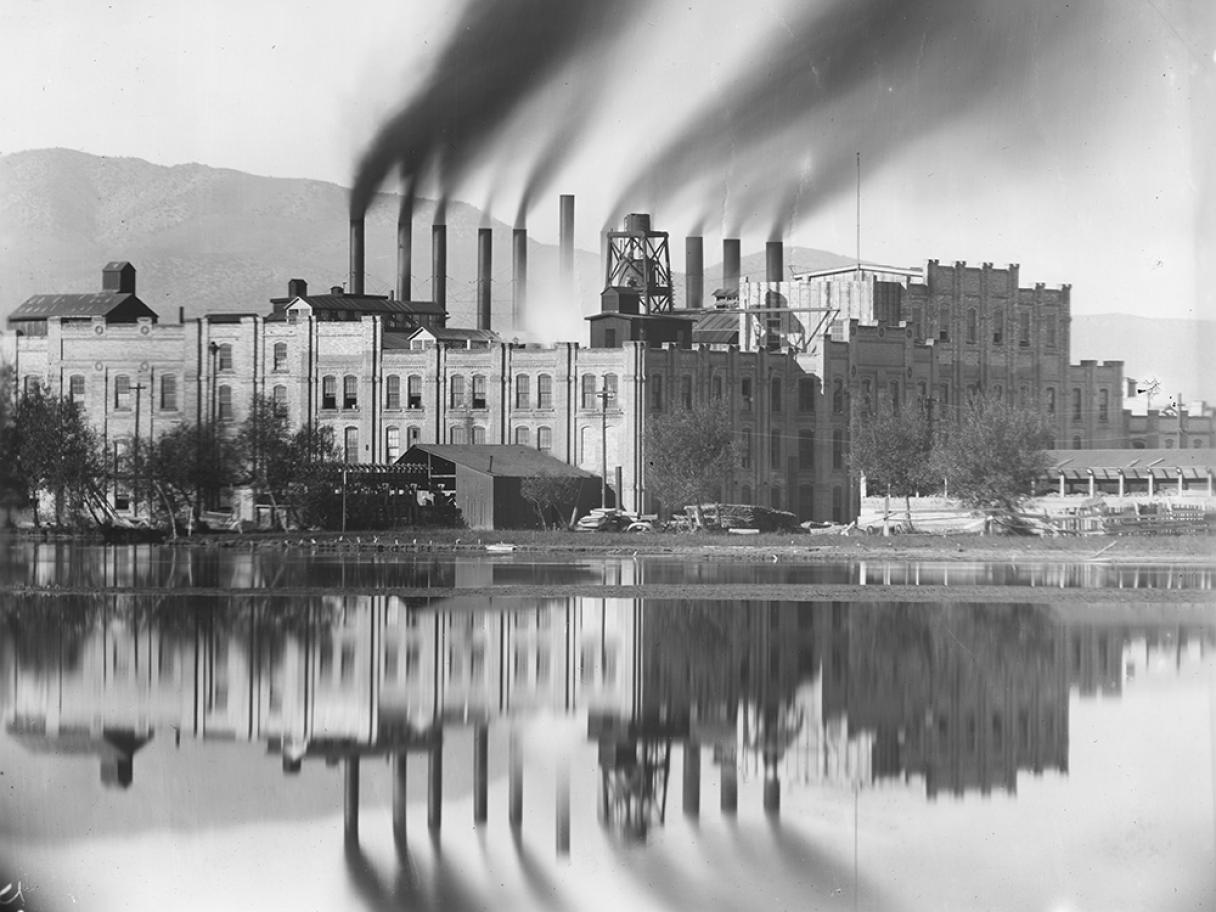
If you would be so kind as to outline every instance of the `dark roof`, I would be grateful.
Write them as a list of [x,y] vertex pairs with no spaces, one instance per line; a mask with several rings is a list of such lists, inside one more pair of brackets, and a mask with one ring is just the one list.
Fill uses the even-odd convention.
[[420,454],[429,454],[475,471],[499,477],[527,478],[543,475],[553,475],[579,477],[596,477],[591,473],[570,465],[530,447],[513,445],[457,445],[417,444],[401,457],[397,464],[417,462]]
[[721,344],[737,343],[739,330],[739,315],[735,313],[716,313],[711,311],[702,316],[693,329],[693,341],[698,343]]
[[103,271],[120,271],[129,267],[131,267],[131,263],[127,261],[110,261],[103,267]]
[[323,294],[321,295],[309,295],[301,299],[311,306],[314,310],[342,310],[373,314],[380,313],[412,313],[408,303],[379,296],[367,296]]
[[496,342],[500,340],[499,335],[490,330],[466,328],[419,327],[410,336],[411,341],[415,336],[424,333],[432,335],[437,341],[446,342],[462,342],[473,341]]
[[1177,478],[1180,472],[1187,478],[1204,477],[1210,472],[1216,471],[1216,448],[1179,448],[1175,449],[1143,449],[1049,450],[1047,476],[1054,477],[1062,473],[1071,477],[1087,477],[1091,469],[1097,478],[1117,478],[1121,470],[1126,477],[1143,478],[1150,474],[1157,478]]
[[32,296],[9,315],[9,321],[44,320],[55,317],[66,318],[90,318],[96,316],[104,317],[130,300],[134,300],[146,308],[133,294],[116,292],[97,292],[84,294],[42,294]]

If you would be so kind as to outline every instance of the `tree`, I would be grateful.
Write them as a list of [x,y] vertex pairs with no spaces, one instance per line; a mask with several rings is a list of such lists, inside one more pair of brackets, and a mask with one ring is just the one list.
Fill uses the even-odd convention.
[[665,503],[673,506],[694,505],[698,527],[704,524],[700,507],[714,489],[728,474],[735,461],[735,440],[728,409],[697,405],[689,409],[650,416],[646,431],[647,485],[651,493]]
[[13,477],[24,489],[26,498],[33,503],[35,524],[40,524],[37,496],[43,491],[53,495],[56,525],[62,525],[66,508],[76,512],[88,502],[88,497],[95,492],[104,475],[103,451],[99,438],[87,422],[82,407],[70,399],[52,396],[35,386],[23,392],[15,411],[10,445],[15,456]]
[[329,518],[334,512],[334,487],[340,480],[340,464],[342,457],[333,428],[326,426],[305,426],[291,435],[284,470],[287,476],[283,488],[283,498],[301,525],[326,525]]
[[237,433],[236,446],[242,478],[258,493],[264,493],[270,499],[273,517],[277,520],[279,503],[288,501],[291,487],[298,477],[295,442],[286,415],[279,410],[273,399],[263,396],[255,396],[250,412]]
[[17,455],[16,448],[14,384],[12,368],[7,365],[0,365],[0,507],[5,513],[5,526],[11,522],[11,511],[25,506],[27,502],[27,487],[17,470]]
[[888,403],[884,402],[876,415],[858,416],[853,420],[850,435],[850,465],[854,471],[865,476],[871,490],[886,491],[885,521],[890,512],[890,498],[892,494],[904,498],[907,524],[912,525],[910,497],[934,483],[935,478],[930,466],[932,439],[928,418],[923,408],[905,407],[897,411]]
[[963,406],[957,423],[943,429],[936,442],[931,462],[938,475],[947,479],[950,488],[963,502],[992,514],[1015,512],[1019,505],[1030,493],[1034,482],[1045,470],[1048,463],[1045,450],[1051,435],[1041,415],[1029,409],[1015,406],[998,397],[976,396]]
[[186,512],[189,531],[204,503],[217,492],[233,482],[237,465],[237,454],[233,443],[212,425],[183,423],[161,434],[150,447],[145,461],[147,477],[174,531],[177,517]]
[[582,477],[558,475],[546,473],[541,475],[522,479],[520,491],[522,497],[532,503],[543,528],[550,528],[549,517],[556,516],[553,526],[564,525],[564,517],[573,512],[579,501],[584,480]]

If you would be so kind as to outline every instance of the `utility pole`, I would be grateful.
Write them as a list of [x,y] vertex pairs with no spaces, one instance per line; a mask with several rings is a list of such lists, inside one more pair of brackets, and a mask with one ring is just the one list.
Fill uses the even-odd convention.
[[607,436],[606,432],[607,426],[607,410],[609,402],[615,399],[615,394],[609,388],[605,379],[602,389],[596,395],[601,404],[601,450],[602,462],[601,485],[601,507],[607,508],[607,453],[606,444]]

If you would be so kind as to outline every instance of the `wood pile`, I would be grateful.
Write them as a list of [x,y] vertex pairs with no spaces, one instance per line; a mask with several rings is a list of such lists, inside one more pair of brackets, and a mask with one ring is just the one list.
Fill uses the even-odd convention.
[[[786,531],[800,531],[797,517],[792,513],[757,505],[727,504],[702,504],[702,514],[707,527],[727,529],[732,528],[755,529],[761,532]],[[695,516],[695,508],[690,506],[684,509],[689,517]]]

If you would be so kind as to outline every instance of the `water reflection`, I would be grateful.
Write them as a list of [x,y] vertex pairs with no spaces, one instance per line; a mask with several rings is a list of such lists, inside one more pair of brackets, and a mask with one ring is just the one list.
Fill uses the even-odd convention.
[[505,586],[629,586],[744,584],[802,586],[994,586],[1069,589],[1086,588],[1211,591],[1216,585],[1216,570],[1206,566],[1113,564],[1104,562],[862,560],[851,563],[802,563],[794,561],[696,561],[657,555],[611,556],[563,559],[524,555],[494,556],[411,551],[411,546],[347,542],[342,551],[237,540],[222,548],[175,547],[151,545],[105,546],[20,542],[0,548],[0,586],[80,590],[121,589],[125,590],[286,591],[312,590],[359,591],[482,589]]

